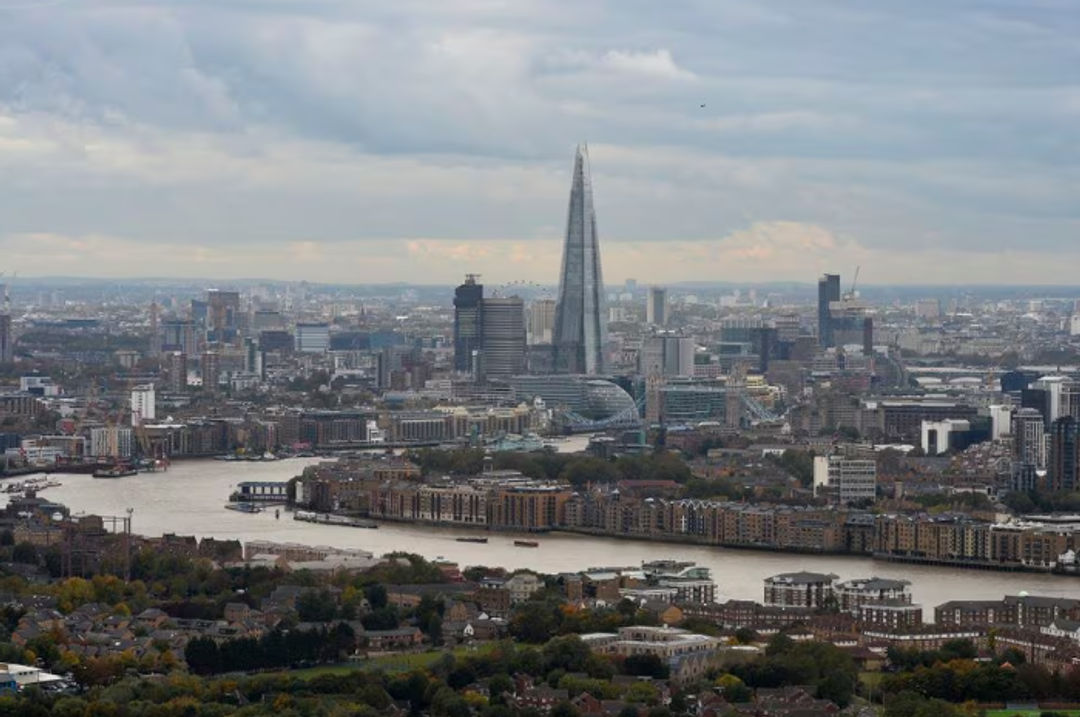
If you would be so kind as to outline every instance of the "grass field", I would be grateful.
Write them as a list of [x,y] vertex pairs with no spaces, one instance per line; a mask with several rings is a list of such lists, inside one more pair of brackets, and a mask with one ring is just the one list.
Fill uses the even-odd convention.
[[[429,667],[442,657],[446,650],[431,650],[423,652],[382,655],[359,661],[285,671],[281,673],[293,677],[308,679],[327,674],[346,674],[361,668],[365,670],[380,669],[390,672],[406,672],[416,669]],[[472,655],[484,654],[494,649],[497,643],[484,643],[476,646],[455,648],[451,652],[457,658]]]

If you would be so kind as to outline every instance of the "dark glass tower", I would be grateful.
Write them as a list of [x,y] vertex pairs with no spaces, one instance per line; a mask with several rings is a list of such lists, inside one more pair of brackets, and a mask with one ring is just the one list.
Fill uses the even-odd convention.
[[819,345],[823,348],[828,348],[834,346],[833,331],[830,308],[830,303],[840,301],[840,276],[836,274],[824,274],[818,282],[818,331]]
[[553,337],[555,369],[557,373],[600,375],[605,372],[604,352],[607,339],[606,331],[605,300],[587,149],[586,145],[579,145],[576,152],[569,203],[567,224]]
[[456,288],[454,298],[455,315],[454,324],[454,362],[455,370],[463,372],[472,372],[475,368],[473,364],[474,352],[480,350],[483,332],[483,285],[476,282],[477,275],[466,275],[465,283]]

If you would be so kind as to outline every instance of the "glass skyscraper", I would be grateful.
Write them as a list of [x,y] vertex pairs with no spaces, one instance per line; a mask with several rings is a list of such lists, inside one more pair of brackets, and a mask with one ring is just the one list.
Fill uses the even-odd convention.
[[555,371],[559,373],[596,375],[606,372],[604,353],[607,340],[605,300],[587,149],[586,145],[579,145],[576,152],[569,203],[567,224],[553,337]]

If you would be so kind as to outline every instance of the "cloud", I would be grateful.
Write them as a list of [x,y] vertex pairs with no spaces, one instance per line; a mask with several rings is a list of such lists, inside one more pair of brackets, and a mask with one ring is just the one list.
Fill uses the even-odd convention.
[[695,80],[695,74],[677,65],[672,56],[670,51],[666,49],[660,49],[650,52],[641,52],[614,50],[609,50],[600,57],[597,64],[603,68],[626,74],[668,80]]
[[1057,266],[1080,234],[1080,147],[1074,140],[1080,97],[1073,69],[1080,63],[1079,20],[1068,2],[1000,0],[986,7],[944,3],[866,4],[845,0],[821,5],[723,0],[660,6],[615,0],[583,4],[566,0],[402,0],[395,2],[197,0],[146,4],[102,1],[0,9],[0,241],[36,235],[61,263],[96,252],[138,274],[146,270],[118,250],[149,258],[191,253],[198,263],[164,262],[181,270],[239,271],[258,253],[260,271],[319,279],[341,272],[338,252],[346,248],[391,279],[463,273],[457,264],[489,263],[492,270],[548,275],[557,262],[572,147],[590,140],[600,229],[613,277],[648,260],[658,273],[689,275],[707,264],[682,263],[679,256],[706,257],[713,279],[739,278],[741,270],[794,272],[804,256],[848,263],[844,253],[862,251],[881,264],[879,281],[901,281],[922,258],[971,256],[964,273],[1000,277],[992,259],[1024,246],[1016,261],[1037,280],[1034,256]]

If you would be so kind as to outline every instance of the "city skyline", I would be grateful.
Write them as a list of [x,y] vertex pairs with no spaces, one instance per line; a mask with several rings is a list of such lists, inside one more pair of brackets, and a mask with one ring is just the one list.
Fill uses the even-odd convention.
[[663,12],[599,2],[583,17],[558,3],[501,5],[415,1],[388,8],[330,2],[311,7],[221,3],[137,7],[113,2],[0,5],[0,38],[11,50],[0,62],[0,175],[10,179],[0,203],[0,247],[11,270],[30,275],[307,278],[319,282],[416,280],[453,284],[465,270],[500,280],[543,280],[559,268],[564,153],[580,138],[589,139],[603,193],[608,280],[799,280],[861,264],[866,284],[954,283],[958,273],[972,283],[1069,284],[1076,260],[1075,92],[1075,17],[1064,3],[1001,2],[985,7],[835,2],[817,10],[783,3],[718,3]]

